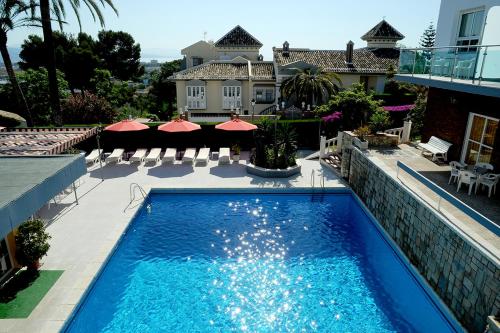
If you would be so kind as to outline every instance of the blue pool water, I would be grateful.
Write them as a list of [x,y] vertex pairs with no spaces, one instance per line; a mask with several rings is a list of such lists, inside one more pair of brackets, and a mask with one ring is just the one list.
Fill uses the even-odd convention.
[[150,194],[151,212],[142,207],[107,264],[66,328],[68,332],[375,332],[454,332],[452,327],[407,269],[351,194],[326,194],[322,200],[312,200],[311,195],[289,194],[154,194]]

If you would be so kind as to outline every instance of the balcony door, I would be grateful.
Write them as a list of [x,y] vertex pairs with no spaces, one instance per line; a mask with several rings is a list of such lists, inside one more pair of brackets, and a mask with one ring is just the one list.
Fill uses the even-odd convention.
[[494,148],[496,133],[499,123],[499,119],[493,118],[473,113],[469,113],[469,118],[462,156],[462,161],[470,165],[473,165],[480,162],[490,163],[491,156]]

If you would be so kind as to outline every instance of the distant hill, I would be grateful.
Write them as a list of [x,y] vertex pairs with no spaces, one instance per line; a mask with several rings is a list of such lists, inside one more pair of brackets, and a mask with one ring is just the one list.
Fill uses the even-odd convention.
[[[9,47],[8,49],[11,59],[12,62],[15,63],[19,62],[21,60],[19,56],[21,49],[20,47],[16,48],[17,47]],[[3,64],[3,60],[0,56],[0,63]]]

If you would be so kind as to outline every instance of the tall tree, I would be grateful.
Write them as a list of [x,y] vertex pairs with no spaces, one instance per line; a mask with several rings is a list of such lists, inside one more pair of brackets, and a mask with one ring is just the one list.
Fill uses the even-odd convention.
[[318,68],[309,69],[295,69],[296,74],[284,80],[281,86],[281,93],[286,98],[294,98],[298,102],[304,101],[309,104],[315,105],[327,101],[331,95],[338,91],[342,83],[340,77],[335,73],[327,73]]
[[420,38],[420,42],[419,43],[421,47],[427,48],[434,47],[435,43],[436,34],[436,30],[432,21],[429,25],[424,31],[424,32]]
[[[54,115],[54,121],[56,125],[62,125],[61,108],[57,85],[56,64],[55,52],[52,38],[51,9],[56,17],[62,31],[63,19],[66,15],[63,0],[39,0],[40,9],[44,39],[47,55],[47,68],[48,72],[51,108]],[[78,20],[81,30],[81,23],[79,14],[80,2],[83,2],[89,10],[94,19],[98,19],[102,27],[105,25],[104,18],[98,4],[104,5],[107,4],[118,14],[112,0],[68,0]],[[36,0],[30,0],[32,3]]]
[[173,74],[181,70],[181,65],[182,61],[181,59],[163,63],[159,71],[156,71],[151,74],[151,89],[149,94],[155,102],[157,115],[162,119],[167,119],[172,115],[175,110],[176,104],[176,83],[168,79]]
[[103,31],[98,32],[97,51],[99,57],[106,64],[106,68],[109,69],[114,77],[124,81],[137,79],[139,77],[144,73],[144,69],[140,64],[141,49],[139,44],[135,43],[134,38],[128,33],[121,31]]
[[17,79],[7,47],[7,33],[17,27],[27,26],[31,26],[35,25],[36,19],[34,15],[35,6],[22,0],[0,0],[0,52],[15,94],[19,110],[22,110],[22,115],[26,119],[29,126],[33,125],[30,109],[26,101],[25,97]]

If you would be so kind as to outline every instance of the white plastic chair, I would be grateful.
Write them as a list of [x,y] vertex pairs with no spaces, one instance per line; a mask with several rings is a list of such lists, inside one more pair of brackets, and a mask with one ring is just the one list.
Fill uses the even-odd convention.
[[469,186],[468,194],[470,195],[472,191],[472,187],[476,184],[477,177],[473,172],[461,170],[459,173],[458,181],[457,192],[459,191],[462,184],[468,184]]
[[493,171],[494,168],[492,164],[481,162],[477,163],[476,163],[474,167],[476,169],[480,168],[488,170]]
[[457,78],[470,79],[472,76],[472,72],[473,60],[461,60],[463,61],[458,61],[457,65],[455,67],[455,75]]
[[493,194],[496,194],[496,186],[498,183],[500,179],[500,174],[488,174],[486,175],[480,176],[477,182],[475,192],[476,194],[479,187],[485,186],[488,187],[488,197],[491,197],[491,193],[493,189]]
[[176,148],[167,148],[162,160],[162,163],[166,163],[169,162],[174,163],[176,158],[177,151]]
[[453,161],[449,163],[451,170],[449,181],[449,184],[454,183],[458,180],[459,176],[459,172],[465,168],[467,166],[456,161]]

